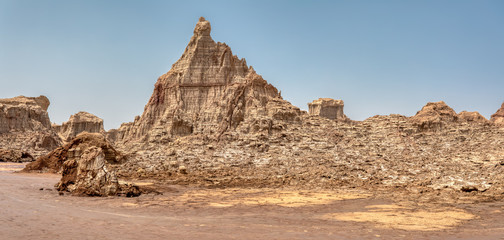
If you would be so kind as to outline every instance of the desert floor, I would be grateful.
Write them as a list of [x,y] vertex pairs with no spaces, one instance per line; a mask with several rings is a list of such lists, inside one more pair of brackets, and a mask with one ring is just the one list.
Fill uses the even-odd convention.
[[[22,168],[24,164],[0,163],[0,239],[208,239],[476,239],[504,239],[504,202],[486,202],[474,204],[424,204],[396,201],[356,190],[329,191],[325,190],[253,189],[236,188],[220,189],[207,189],[176,185],[155,186],[161,194],[146,194],[136,198],[116,197],[80,197],[59,194],[53,187],[60,177],[52,174],[22,174],[13,172]],[[147,186],[153,184],[145,181],[135,183]]]

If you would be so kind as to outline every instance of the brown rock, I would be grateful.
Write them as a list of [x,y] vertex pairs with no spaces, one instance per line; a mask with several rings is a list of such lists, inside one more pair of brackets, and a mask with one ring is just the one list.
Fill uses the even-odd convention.
[[443,100],[439,102],[430,102],[425,105],[421,110],[417,112],[417,114],[409,119],[409,121],[416,125],[419,129],[423,130],[427,130],[429,129],[434,130],[438,130],[443,127],[447,123],[454,122],[458,120],[458,116],[454,110],[447,105]]
[[501,107],[495,114],[491,115],[490,121],[494,123],[495,124],[500,125],[504,125],[504,102]]
[[484,123],[488,122],[488,120],[478,112],[471,112],[463,111],[458,114],[458,118],[461,120],[463,120],[469,122],[473,122]]
[[45,154],[60,145],[61,141],[57,135],[52,129],[47,111],[49,105],[49,101],[45,96],[35,97],[30,97],[18,96],[18,97],[6,99],[0,99],[0,147],[11,150],[16,150],[27,153],[35,157]]
[[110,170],[110,164],[117,163],[117,162],[110,161],[109,157],[107,161],[106,154],[102,148],[94,146],[92,146],[82,151],[83,154],[75,155],[63,163],[62,177],[57,186],[58,191],[68,191],[76,195],[99,196],[104,196],[117,195],[120,189],[119,183],[114,171]]
[[100,133],[104,134],[105,133],[103,125],[103,120],[100,118],[90,113],[84,112],[80,112],[75,114],[70,117],[69,121],[65,122],[61,125],[54,125],[52,126],[55,131],[57,131],[61,138],[66,142],[67,142],[76,137],[79,133],[83,132],[96,133]]
[[219,139],[222,133],[235,129],[244,122],[263,117],[279,121],[295,121],[299,119],[300,110],[282,99],[276,88],[267,82],[251,68],[247,66],[246,61],[235,56],[226,44],[214,41],[210,36],[211,26],[204,18],[200,18],[194,30],[194,34],[180,59],[173,65],[171,70],[159,78],[155,85],[154,91],[141,117],[136,118],[133,123],[123,124],[117,131],[111,132],[110,137],[123,142],[149,142],[166,143],[177,137],[200,133]]
[[320,98],[317,100],[312,101],[314,102],[308,103],[309,109],[309,114],[312,115],[316,115],[330,119],[335,120],[349,120],[346,116],[343,111],[344,103],[342,100],[336,100],[329,98]]
[[35,159],[28,153],[17,150],[12,150],[0,149],[0,162],[31,162]]
[[32,171],[53,172],[60,172],[65,161],[79,159],[86,150],[91,147],[95,147],[100,148],[105,155],[107,162],[113,162],[117,163],[123,161],[124,156],[114,149],[112,145],[108,142],[102,134],[85,132],[78,135],[68,143],[54,150],[48,154],[39,158],[34,162],[27,164],[23,171],[28,172]]

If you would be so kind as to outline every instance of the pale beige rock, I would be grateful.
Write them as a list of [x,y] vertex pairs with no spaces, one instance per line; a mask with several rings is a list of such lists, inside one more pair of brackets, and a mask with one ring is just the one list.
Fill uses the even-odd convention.
[[52,129],[47,111],[49,105],[49,101],[45,96],[31,97],[18,96],[18,97],[6,99],[0,99],[0,147],[11,150],[18,150],[29,154],[35,157],[42,155],[52,150],[61,144],[61,141],[57,135]]
[[337,100],[329,98],[320,98],[317,100],[312,101],[314,102],[308,103],[309,109],[309,114],[311,115],[315,115],[327,118],[333,120],[349,120],[343,112],[344,104],[343,100]]
[[495,124],[499,125],[504,126],[504,102],[501,107],[496,113],[491,116],[490,121],[494,123]]
[[58,132],[58,133],[63,141],[67,142],[76,137],[79,133],[83,132],[96,133],[100,133],[105,134],[103,123],[102,119],[90,113],[85,112],[81,111],[76,114],[72,115],[69,119],[69,121],[65,122],[61,125],[52,125],[53,129]]
[[155,85],[154,91],[141,116],[131,123],[123,124],[117,131],[113,131],[108,135],[113,139],[124,143],[139,142],[167,143],[177,137],[200,133],[219,139],[224,132],[236,129],[242,122],[250,122],[258,118],[267,118],[273,121],[295,121],[299,119],[300,110],[282,99],[276,88],[267,82],[251,68],[247,66],[246,61],[235,56],[226,44],[214,41],[210,36],[211,26],[204,18],[200,18],[194,30],[194,34],[180,59],[173,65],[171,70],[159,78]]

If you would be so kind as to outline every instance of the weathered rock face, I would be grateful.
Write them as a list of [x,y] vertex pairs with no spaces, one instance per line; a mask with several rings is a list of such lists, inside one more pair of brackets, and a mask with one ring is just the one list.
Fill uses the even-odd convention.
[[53,129],[57,132],[63,141],[67,142],[76,137],[79,133],[83,132],[96,133],[105,133],[103,125],[103,120],[100,118],[90,113],[84,112],[80,112],[75,114],[70,117],[69,121],[65,122],[61,125],[52,125]]
[[35,157],[37,157],[48,152],[61,144],[60,140],[56,133],[52,130],[47,110],[50,101],[44,96],[36,97],[28,97],[20,96],[15,98],[5,99],[0,99],[0,147],[7,149],[25,152]]
[[93,147],[99,148],[104,154],[107,162],[116,163],[123,162],[124,156],[114,149],[114,148],[105,138],[102,134],[96,133],[89,133],[85,132],[78,135],[68,143],[56,149],[44,156],[40,157],[34,162],[28,164],[23,171],[29,172],[31,171],[54,172],[61,172],[65,161],[70,160],[78,161],[87,149]]
[[487,119],[478,112],[471,112],[463,111],[458,114],[458,118],[461,120],[469,122],[482,123],[487,123],[488,121]]
[[194,30],[194,34],[180,59],[173,65],[171,70],[159,78],[155,85],[154,91],[141,117],[137,118],[133,123],[123,125],[115,135],[117,139],[123,142],[139,141],[144,142],[169,142],[174,137],[184,136],[192,134],[202,133],[217,139],[225,132],[234,129],[244,122],[251,122],[255,119],[264,118],[282,121],[297,121],[300,110],[282,99],[277,89],[268,83],[241,59],[232,54],[230,47],[223,43],[216,42],[210,37],[211,25],[201,17]]
[[119,183],[114,171],[111,170],[109,165],[115,162],[108,162],[103,149],[95,146],[91,146],[83,151],[82,154],[70,157],[63,164],[62,177],[57,186],[58,191],[68,191],[76,195],[99,196],[104,196],[117,195],[120,189]]
[[504,126],[504,102],[501,107],[496,113],[491,116],[490,121],[494,123],[495,124]]
[[309,114],[312,115],[316,115],[330,119],[335,120],[349,120],[346,116],[343,111],[344,103],[342,100],[336,100],[329,98],[320,98],[317,100],[312,101],[314,102],[308,103],[309,109]]
[[458,120],[458,116],[454,110],[447,105],[443,100],[439,102],[430,102],[425,105],[421,110],[417,112],[417,114],[409,119],[409,120],[421,130],[438,130],[443,127],[447,123],[454,122]]

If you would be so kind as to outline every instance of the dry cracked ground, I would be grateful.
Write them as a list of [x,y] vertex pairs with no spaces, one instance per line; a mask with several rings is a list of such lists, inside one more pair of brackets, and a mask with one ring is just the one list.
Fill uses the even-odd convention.
[[[201,188],[179,185],[166,185],[157,188],[161,193],[144,194],[136,198],[112,197],[91,198],[61,195],[53,188],[61,176],[53,174],[34,174],[14,173],[25,165],[14,163],[0,163],[0,230],[3,239],[475,239],[497,239],[504,236],[504,223],[500,220],[504,215],[504,201],[473,204],[455,203],[444,203],[428,204],[388,197],[374,193],[352,189],[328,190],[318,189],[306,190],[258,188]],[[146,186],[157,184],[150,182],[138,182],[134,184]]]

